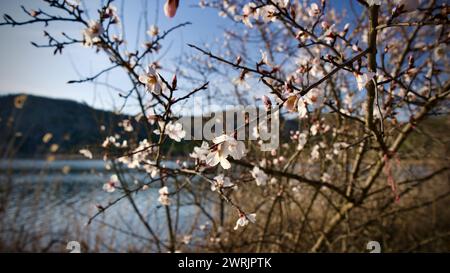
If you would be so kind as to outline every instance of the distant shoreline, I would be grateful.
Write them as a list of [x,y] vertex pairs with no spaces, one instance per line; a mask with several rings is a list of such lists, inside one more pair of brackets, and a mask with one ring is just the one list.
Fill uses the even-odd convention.
[[[95,157],[95,156],[91,159],[87,158],[80,154],[46,154],[48,155],[42,154],[44,155],[26,156],[19,156],[8,158],[0,158],[0,161],[19,160],[48,160],[49,157],[53,157],[54,162],[55,161],[62,160],[93,160],[104,161],[102,157]],[[174,156],[170,158],[165,158],[165,160],[174,161],[178,160],[185,157],[178,156]]]

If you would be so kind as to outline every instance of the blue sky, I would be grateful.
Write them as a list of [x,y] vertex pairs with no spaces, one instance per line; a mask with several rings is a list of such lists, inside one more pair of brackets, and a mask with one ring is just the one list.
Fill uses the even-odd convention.
[[[2,62],[0,69],[0,95],[21,92],[57,98],[65,98],[85,102],[98,108],[109,109],[120,104],[120,100],[116,92],[103,86],[90,84],[82,84],[68,85],[67,81],[86,77],[91,75],[100,69],[108,67],[109,62],[102,53],[96,54],[94,50],[75,45],[66,49],[63,54],[54,56],[51,49],[38,49],[32,46],[29,41],[45,44],[46,40],[43,36],[43,24],[30,25],[13,27],[7,26],[0,27],[0,58]],[[150,25],[156,22],[161,31],[181,23],[188,21],[193,24],[173,32],[164,42],[162,52],[169,49],[164,58],[163,64],[169,67],[171,61],[185,51],[190,49],[185,45],[189,43],[200,44],[221,36],[220,28],[230,22],[218,16],[216,11],[208,9],[201,9],[195,6],[196,1],[181,1],[177,15],[172,19],[165,17],[162,10],[165,1],[161,0],[147,1],[148,9],[147,20]],[[129,0],[124,2],[124,16],[125,34],[131,48],[135,48],[138,31],[142,39],[145,34],[146,30],[142,21],[139,29],[139,18],[145,9],[145,0]],[[41,0],[20,0],[18,1],[1,1],[0,6],[1,14],[7,13],[14,18],[25,19],[20,5],[35,9],[39,7],[51,11]],[[58,34],[64,31],[76,37],[81,37],[81,26],[63,23],[57,23],[45,29],[51,33]],[[126,88],[128,83],[127,76],[118,69],[116,73],[110,74],[108,81],[117,86]],[[88,8],[90,16],[95,16],[100,1],[84,1],[89,4]],[[114,3],[120,8],[123,0],[119,0]],[[160,13],[156,17],[156,7]]]
[[[118,96],[117,92],[102,85],[94,85],[90,83],[69,85],[67,81],[74,80],[90,76],[104,68],[108,67],[109,62],[102,53],[96,54],[93,49],[84,48],[80,45],[75,45],[66,49],[63,54],[54,56],[51,49],[38,49],[32,46],[30,41],[44,44],[47,40],[43,36],[44,24],[31,25],[14,27],[6,26],[0,27],[0,58],[4,64],[0,66],[0,95],[20,92],[57,98],[65,98],[84,102],[97,108],[108,109],[119,107],[122,100]],[[137,38],[143,39],[146,31],[144,24],[139,18],[147,18],[149,24],[157,24],[162,31],[183,22],[189,21],[193,24],[173,32],[164,42],[162,52],[168,51],[164,58],[163,65],[169,68],[182,53],[191,50],[185,44],[190,43],[199,45],[222,36],[222,28],[230,25],[230,20],[219,17],[216,10],[198,8],[197,1],[181,0],[179,9],[175,18],[171,19],[164,17],[162,10],[165,0],[116,0],[115,5],[120,9],[123,5],[123,12],[126,38],[130,49],[140,46],[141,42],[136,43]],[[1,1],[0,6],[1,14],[6,13],[19,20],[26,18],[19,6],[23,5],[28,8],[50,10],[41,0],[18,0],[14,1]],[[65,23],[56,23],[45,29],[50,33],[59,34],[63,31],[75,37],[81,37],[82,26]],[[127,90],[129,82],[127,76],[122,71],[118,70],[99,80]],[[101,1],[97,0],[85,0],[89,15],[94,17]],[[331,1],[331,5],[339,9],[348,5],[348,1]],[[148,12],[146,16],[142,17],[146,4]]]

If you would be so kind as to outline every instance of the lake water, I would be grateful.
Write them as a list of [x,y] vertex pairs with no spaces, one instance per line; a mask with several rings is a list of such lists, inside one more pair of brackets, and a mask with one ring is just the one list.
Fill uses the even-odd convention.
[[[12,161],[0,161],[0,211],[1,215],[0,228],[0,237],[3,251],[35,251],[40,248],[49,251],[64,251],[68,241],[77,241],[81,243],[82,250],[103,252],[146,251],[155,251],[154,245],[147,239],[151,237],[134,212],[126,197],[95,219],[90,225],[86,225],[89,218],[98,211],[96,204],[104,206],[121,196],[121,192],[108,193],[102,190],[102,186],[109,178],[111,173],[104,168],[104,162],[99,160],[59,160],[50,162],[43,160],[14,160]],[[133,196],[139,209],[157,234],[165,238],[167,225],[164,207],[160,206],[157,200],[159,186],[154,185],[145,191],[140,191]],[[172,211],[174,217],[178,211],[177,234],[183,234],[188,232],[187,227],[197,220],[197,208],[186,204],[177,211]]]
[[[106,170],[102,160],[59,160],[55,161],[35,160],[0,161],[0,251],[45,251],[70,252],[66,248],[68,242],[73,241],[80,242],[82,252],[152,252],[157,251],[150,235],[143,225],[127,199],[125,198],[96,218],[90,225],[86,225],[88,218],[98,212],[97,204],[105,206],[122,195],[119,191],[108,193],[102,190],[102,186],[110,177],[112,173]],[[205,233],[199,228],[207,222],[197,207],[193,206],[189,196],[182,194],[180,198],[180,209],[170,205],[172,218],[177,219],[173,225],[179,241],[186,235],[191,235],[201,245]],[[165,208],[159,205],[158,198],[159,183],[144,191],[138,191],[133,197],[137,206],[156,234],[167,241],[167,226]],[[401,166],[393,165],[395,176],[398,180],[414,177],[423,177],[436,168],[423,163],[418,164],[408,163]],[[206,210],[214,215],[214,206],[210,198]],[[146,174],[131,172],[126,175],[141,178]],[[180,245],[182,251],[188,251],[192,245]],[[140,188],[131,181],[130,188]],[[165,162],[169,167],[175,162]],[[208,185],[206,192],[211,193]]]

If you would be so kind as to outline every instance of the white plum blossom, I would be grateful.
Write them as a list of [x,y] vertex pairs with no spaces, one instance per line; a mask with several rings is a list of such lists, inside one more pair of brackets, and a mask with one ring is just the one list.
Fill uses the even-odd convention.
[[277,16],[278,12],[276,7],[272,5],[267,5],[259,9],[259,12],[264,22],[273,22],[277,20]]
[[116,24],[120,22],[120,17],[118,16],[117,7],[111,4],[109,4],[107,8],[105,10],[104,14],[106,18],[111,18],[111,23]]
[[87,158],[92,159],[93,157],[93,155],[91,151],[87,149],[83,149],[79,150],[79,153],[86,157]]
[[304,99],[303,98],[299,98],[297,104],[297,108],[299,116],[300,119],[307,118],[308,116],[308,112],[307,105]]
[[154,171],[154,162],[149,161],[147,158],[149,154],[153,152],[151,143],[149,143],[147,139],[143,139],[145,140],[140,141],[138,146],[131,151],[131,156],[120,157],[117,161],[127,166],[127,167],[131,169],[139,168],[142,162],[145,163],[144,169],[147,173],[151,174],[152,178],[156,177],[159,173]]
[[319,123],[314,123],[310,128],[311,135],[314,136],[317,134],[319,129],[320,125]]
[[308,9],[307,7],[308,14],[310,17],[314,17],[319,15],[321,11],[319,7],[316,3],[312,3],[310,7]]
[[231,182],[229,177],[226,177],[222,174],[215,177],[214,176],[214,181],[211,186],[211,191],[214,191],[219,190],[222,188],[230,188],[234,186],[235,185]]
[[331,161],[333,158],[333,154],[328,152],[325,154],[326,161],[327,160]]
[[317,143],[313,148],[311,152],[311,159],[315,161],[315,160],[319,159],[320,155],[319,151],[320,147]]
[[355,78],[356,78],[358,90],[360,91],[364,89],[367,83],[371,80],[372,80],[375,75],[376,74],[372,72],[368,72],[366,73],[362,73],[364,74],[358,73],[354,73]]
[[273,185],[279,182],[278,181],[275,177],[273,177],[271,178],[269,183]]
[[106,183],[103,186],[103,190],[109,193],[110,193],[114,192],[116,188],[120,185],[120,182],[117,175],[115,174],[113,175],[111,175],[110,180]]
[[317,102],[319,97],[319,89],[315,88],[311,90],[304,96],[303,97],[305,101],[308,105],[311,105]]
[[333,152],[336,156],[337,155],[339,154],[341,150],[347,148],[349,145],[347,143],[343,142],[337,142],[333,144]]
[[298,151],[304,150],[303,149],[307,142],[307,134],[305,133],[300,133],[298,137],[298,141],[299,141],[297,148]]
[[294,112],[298,110],[296,107],[297,105],[298,97],[295,95],[291,95],[293,96],[290,96],[286,99],[285,104],[286,109],[290,112]]
[[116,142],[116,138],[113,136],[108,136],[110,137],[106,137],[102,144],[102,147],[105,148],[106,148],[111,145],[111,146],[115,146],[117,147],[120,145]]
[[288,97],[285,103],[285,107],[286,107],[288,111],[293,112],[297,111],[300,119],[306,118],[308,115],[308,111],[307,106],[315,104],[318,100],[319,96],[319,90],[317,89],[311,89],[306,95],[298,97],[297,95],[292,95]]
[[[179,142],[186,136],[186,132],[182,129],[182,124],[178,122],[173,122],[171,121],[165,125],[165,130],[164,127],[164,122],[159,122],[160,129],[164,129],[164,133],[170,137],[172,139],[178,142]],[[159,135],[161,133],[159,129],[155,129],[154,133]]]
[[199,147],[194,147],[194,151],[190,154],[190,157],[197,159],[200,161],[206,161],[207,156],[209,152],[209,144],[205,141],[203,141],[201,146]]
[[186,136],[186,132],[184,131],[181,123],[177,122],[169,122],[166,126],[166,128],[165,133],[172,139],[178,142],[179,142]]
[[212,148],[206,159],[206,163],[210,166],[215,166],[220,163],[220,164],[224,169],[228,169],[232,166],[227,159],[228,155],[237,160],[241,159],[245,155],[246,151],[244,142],[235,140],[235,138],[225,134],[220,136],[213,139],[213,143],[216,144]]
[[332,43],[334,39],[336,33],[335,28],[336,25],[335,24],[329,25],[325,23],[325,32],[317,39],[322,40],[322,39],[325,40],[327,42]]
[[147,173],[149,174],[151,178],[157,178],[155,177],[159,176],[160,171],[159,170],[157,167],[150,164],[147,164],[143,167],[146,172]]
[[127,148],[128,146],[128,141],[127,140],[123,140],[121,146],[121,148]]
[[183,244],[187,244],[185,245],[189,244],[192,238],[192,235],[184,235],[182,240]]
[[268,181],[268,177],[266,173],[257,166],[255,166],[251,172],[251,176],[252,175],[256,182],[257,186],[262,186],[266,185],[267,181]]
[[266,51],[260,50],[261,56],[261,62],[268,65],[272,65],[271,64],[269,60],[268,55]]
[[311,135],[314,136],[318,134],[316,133],[325,133],[329,131],[331,127],[328,125],[323,123],[323,118],[321,123],[320,121],[319,121],[313,124],[310,128]]
[[103,27],[101,23],[97,21],[90,21],[87,28],[83,30],[84,43],[82,44],[87,47],[91,47],[96,43],[100,42],[100,35],[104,32]]
[[155,25],[151,25],[148,31],[147,32],[148,35],[152,37],[154,37],[158,35],[159,33],[159,28]]
[[169,187],[165,186],[159,189],[159,196],[158,200],[161,204],[165,206],[169,206],[170,204],[170,200],[169,195],[168,188]]
[[235,78],[234,80],[233,78],[233,83],[236,85],[240,86],[244,89],[249,90],[251,87],[249,83],[248,84],[245,78],[246,77],[245,74],[242,78],[241,76]]
[[253,26],[250,20],[253,16],[254,19],[257,19],[259,16],[259,9],[256,8],[256,4],[252,2],[245,4],[243,8],[242,22],[251,29]]
[[238,219],[234,228],[234,230],[236,230],[240,227],[239,226],[243,227],[247,225],[248,225],[249,222],[254,223],[256,222],[256,215],[255,213],[249,214],[245,214],[241,213],[239,219]]
[[145,85],[147,91],[151,92],[157,95],[161,94],[162,88],[159,75],[153,67],[149,66],[148,66],[146,71],[145,74],[140,75],[139,77],[139,81],[143,84]]
[[324,172],[321,177],[321,180],[324,182],[330,183],[331,181],[331,177],[328,173]]

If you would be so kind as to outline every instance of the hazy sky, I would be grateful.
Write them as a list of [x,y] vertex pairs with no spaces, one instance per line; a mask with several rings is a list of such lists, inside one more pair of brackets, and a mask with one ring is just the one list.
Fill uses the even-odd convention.
[[[0,95],[4,94],[21,92],[57,98],[66,98],[88,103],[96,108],[111,109],[122,101],[118,96],[117,92],[104,86],[89,83],[69,85],[67,81],[88,77],[109,66],[109,62],[103,53],[96,54],[94,50],[78,45],[69,46],[63,54],[54,56],[51,49],[39,49],[32,46],[29,42],[46,43],[47,39],[43,37],[44,24],[11,27],[7,26],[0,27],[0,60],[2,60],[0,67]],[[173,32],[163,43],[163,52],[167,51],[162,64],[168,66],[182,53],[191,50],[186,44],[191,43],[198,45],[221,37],[222,28],[231,25],[230,20],[219,17],[216,10],[198,8],[196,0],[181,0],[177,15],[172,19],[166,18],[163,14],[162,10],[165,0],[115,0],[115,4],[120,10],[123,5],[123,19],[125,27],[125,35],[131,49],[136,47],[137,34],[142,39],[145,34],[144,23],[138,18],[147,18],[149,25],[156,23],[162,31],[183,22],[189,21],[193,24]],[[0,0],[0,14],[6,13],[19,20],[27,18],[19,6],[36,9],[41,8],[47,11],[52,11],[40,0],[18,0],[12,1]],[[45,29],[50,33],[59,34],[63,31],[75,37],[81,38],[82,25],[70,23],[56,23]],[[106,82],[125,89],[128,87],[129,81],[125,73],[118,68],[117,72],[109,74],[108,78],[103,77],[100,81]],[[87,4],[88,14],[94,18],[101,1],[97,0],[84,0]],[[332,5],[338,9],[348,5],[348,1],[331,1]],[[145,4],[149,13],[143,16]]]

